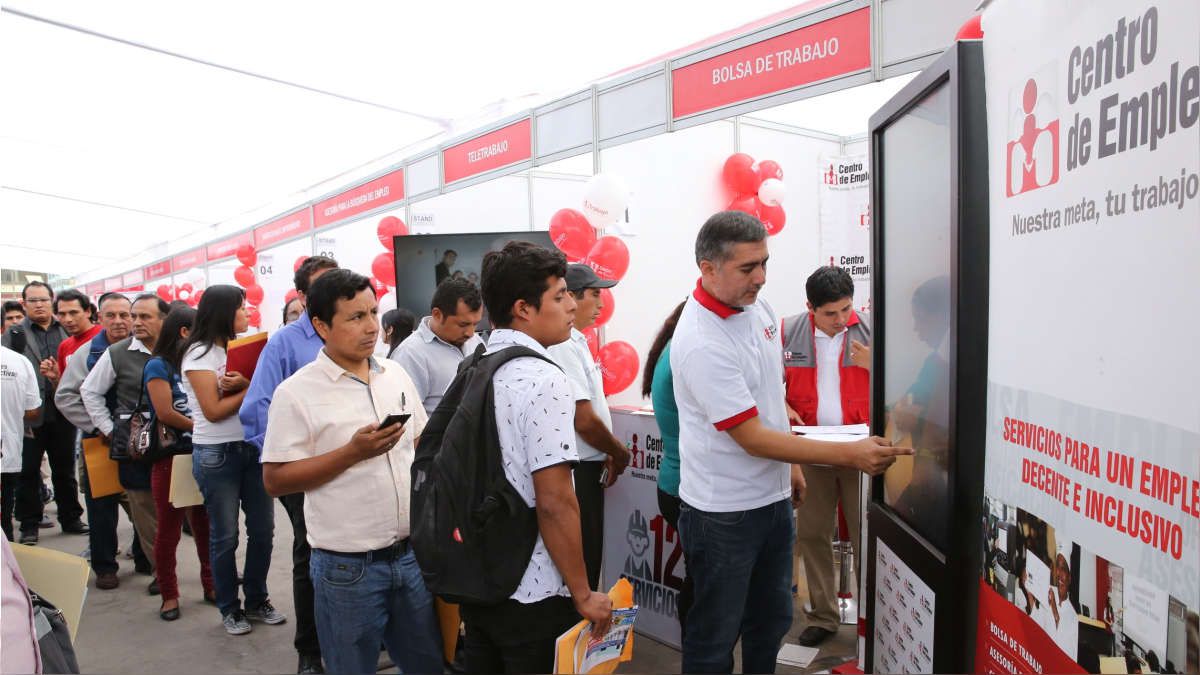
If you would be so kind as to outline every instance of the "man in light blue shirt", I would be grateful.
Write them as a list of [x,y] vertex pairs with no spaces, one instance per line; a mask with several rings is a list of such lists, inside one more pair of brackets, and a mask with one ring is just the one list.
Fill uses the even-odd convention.
[[458,371],[459,364],[468,355],[472,354],[484,341],[474,333],[482,315],[482,301],[479,289],[468,280],[448,278],[437,287],[431,302],[431,314],[420,321],[415,331],[398,346],[390,358],[401,365],[415,384],[427,413],[432,415]]
[[[268,419],[268,412],[276,387],[302,367],[315,360],[323,344],[315,330],[308,313],[304,312],[299,319],[281,328],[270,337],[260,356],[239,413],[247,442],[262,450]],[[324,673],[314,614],[314,592],[308,570],[311,551],[308,542],[303,510],[304,498],[303,492],[279,497],[293,526],[293,591],[296,619],[295,647],[299,655],[298,673]],[[328,257],[311,256],[296,270],[294,282],[301,304],[305,303],[308,290],[313,282],[324,273],[337,267],[336,261]]]

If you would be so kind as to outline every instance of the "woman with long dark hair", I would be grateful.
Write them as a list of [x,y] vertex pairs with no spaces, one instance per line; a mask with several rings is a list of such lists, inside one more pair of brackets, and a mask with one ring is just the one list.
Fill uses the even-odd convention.
[[[673,310],[664,322],[649,351],[643,375],[642,396],[651,398],[655,416],[662,439],[663,460],[658,473],[657,494],[660,511],[665,519],[677,532],[681,501],[679,494],[680,470],[679,447],[679,415],[674,394],[670,360],[670,342],[673,337],[680,315],[686,303],[681,301]],[[693,602],[694,584],[689,574],[684,579],[678,602],[678,616],[682,632],[686,627],[686,614]]]
[[[210,563],[209,522],[203,506],[176,508],[169,501],[171,477],[174,455],[155,460],[151,470],[151,487],[156,509],[158,525],[154,544],[155,572],[161,594],[160,618],[166,621],[179,619],[179,591],[176,573],[176,552],[181,536],[182,524],[185,518],[190,526],[200,564],[200,574],[205,599],[212,602],[216,600]],[[158,422],[174,430],[180,442],[190,448],[193,427],[192,414],[182,388],[181,365],[184,344],[190,333],[197,311],[185,306],[172,309],[164,321],[161,332],[143,374],[144,393]]]
[[405,309],[400,308],[386,311],[381,319],[381,326],[384,332],[383,337],[386,346],[389,359],[400,344],[414,331],[417,321],[416,315]]
[[[272,606],[267,593],[267,574],[270,563],[273,533],[273,503],[264,489],[258,449],[246,442],[238,414],[249,380],[238,372],[226,370],[226,345],[238,334],[248,329],[243,290],[232,285],[216,285],[205,290],[198,307],[192,330],[184,346],[181,367],[184,376],[183,385],[193,417],[193,472],[204,499],[210,525],[210,555],[217,601],[225,631],[233,636],[251,632],[250,618],[275,625],[287,619]],[[239,506],[246,516],[247,548],[243,573],[244,610],[238,595],[236,560]]]

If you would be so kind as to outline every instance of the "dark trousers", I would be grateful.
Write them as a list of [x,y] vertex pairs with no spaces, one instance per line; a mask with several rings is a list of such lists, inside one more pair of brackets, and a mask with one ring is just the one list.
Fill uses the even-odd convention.
[[599,482],[605,463],[601,461],[585,461],[577,464],[574,471],[574,485],[579,507],[581,523],[582,547],[589,586],[593,591],[598,589],[603,556],[603,540],[604,488]]
[[523,604],[511,599],[493,606],[460,605],[460,612],[466,626],[465,653],[467,673],[548,673],[553,671],[556,638],[580,620],[569,597],[554,596],[536,603]]
[[9,541],[13,541],[13,511],[17,484],[19,480],[19,472],[7,472],[0,474],[0,498],[2,505],[2,526],[4,535]]
[[60,524],[78,521],[84,513],[77,496],[78,488],[75,471],[75,428],[62,418],[45,423],[34,431],[34,437],[24,439],[22,469],[17,487],[15,514],[21,531],[36,531],[43,515],[43,506],[40,490],[42,484],[40,470],[43,454],[48,456]]
[[314,590],[310,574],[311,549],[307,541],[303,508],[304,502],[304,493],[297,493],[279,497],[279,501],[283,505],[291,523],[294,536],[292,548],[292,588],[295,610],[296,626],[294,644],[297,653],[319,659],[321,652],[316,625],[314,605]]
[[679,519],[688,572],[695,582],[695,599],[688,616],[688,628],[683,637],[682,673],[730,673],[734,665],[733,650],[740,637],[742,648],[742,670],[748,673],[775,673],[777,652],[792,622],[793,606],[791,592],[794,531],[793,510],[789,498],[751,510],[732,512],[704,512],[683,503]]
[[[694,581],[690,571],[683,578],[682,586],[679,590],[677,611],[681,630],[681,637],[686,631],[687,614],[694,601]],[[677,536],[679,529],[679,515],[682,502],[679,497],[658,489],[657,495],[660,512],[668,524],[676,530]],[[690,570],[685,552],[684,559],[684,570]]]
[[[89,542],[91,566],[97,575],[105,573],[116,573],[120,567],[116,558],[118,547],[118,529],[119,511],[122,506],[122,493],[96,498],[92,498],[86,470],[82,472],[85,484],[84,499],[89,521]],[[145,553],[135,531],[133,545],[133,552],[136,566],[143,569],[150,569],[151,561]],[[152,548],[149,543],[145,548]]]

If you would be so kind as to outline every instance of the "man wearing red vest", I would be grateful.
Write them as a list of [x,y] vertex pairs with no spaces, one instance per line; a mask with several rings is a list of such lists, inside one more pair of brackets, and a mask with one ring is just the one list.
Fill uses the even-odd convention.
[[[808,312],[782,319],[782,331],[788,413],[793,424],[826,426],[868,423],[870,399],[870,326],[866,317],[853,310],[854,281],[846,270],[838,267],[820,267],[806,282]],[[837,503],[840,499],[856,555],[859,536],[859,472],[849,468],[801,465],[807,484],[807,496],[799,510],[796,524],[798,549],[804,563],[812,610],[807,611],[808,626],[799,637],[800,645],[815,646],[836,632],[839,622],[832,544]]]

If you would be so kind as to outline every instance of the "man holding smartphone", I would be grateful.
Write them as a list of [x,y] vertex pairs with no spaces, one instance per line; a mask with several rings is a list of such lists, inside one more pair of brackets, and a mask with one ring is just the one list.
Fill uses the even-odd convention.
[[305,492],[304,513],[311,552],[310,573],[314,585],[316,625],[323,657],[330,672],[375,672],[381,641],[402,672],[441,672],[441,643],[433,602],[408,541],[410,472],[416,440],[428,419],[412,381],[398,364],[372,357],[380,329],[376,296],[368,278],[340,268],[325,273],[310,286],[306,310],[324,346],[313,362],[301,368],[276,388],[269,410],[262,456],[264,486],[272,496]]

